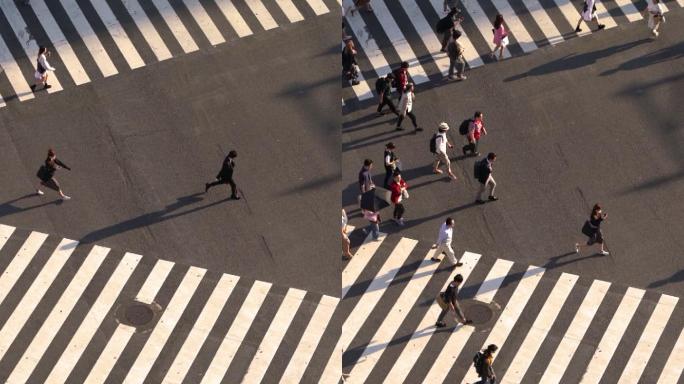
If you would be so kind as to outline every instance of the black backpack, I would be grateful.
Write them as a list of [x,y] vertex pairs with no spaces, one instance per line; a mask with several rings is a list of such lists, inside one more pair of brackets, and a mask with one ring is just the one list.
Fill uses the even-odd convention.
[[480,351],[479,350],[473,358],[474,367],[475,369],[477,374],[481,377],[482,375],[482,371],[484,367],[484,361],[485,357],[483,352]]
[[430,140],[429,146],[430,150],[431,153],[436,154],[437,150],[437,146],[436,141],[440,134],[436,133],[435,133]]
[[474,178],[478,180],[479,180],[482,178],[482,174],[484,161],[486,161],[486,157],[485,159],[478,161],[477,160],[474,164]]
[[451,14],[449,14],[449,15],[439,20],[436,25],[435,28],[438,33],[443,33],[447,31],[453,27],[454,23]]
[[393,72],[393,77],[391,85],[392,88],[398,88],[399,86],[399,74],[401,70],[402,69],[395,69]]
[[470,123],[474,120],[470,119],[467,119],[463,121],[459,127],[459,133],[462,135],[466,135],[468,134]]
[[377,93],[380,94],[385,89],[386,79],[381,77],[376,80],[375,87]]

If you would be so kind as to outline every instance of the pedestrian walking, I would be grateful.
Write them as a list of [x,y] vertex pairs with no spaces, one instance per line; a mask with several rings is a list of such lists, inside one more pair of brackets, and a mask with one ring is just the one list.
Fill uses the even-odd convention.
[[447,313],[451,311],[454,311],[456,321],[461,323],[464,325],[472,324],[472,320],[466,318],[457,299],[459,285],[464,281],[462,274],[457,274],[451,283],[446,288],[445,292],[439,294],[441,302],[446,303],[439,315],[435,326],[439,328],[447,326],[444,320]]
[[376,90],[378,94],[379,99],[379,103],[377,109],[378,115],[384,115],[382,110],[385,105],[389,106],[390,111],[399,117],[399,113],[396,108],[391,98],[391,84],[394,79],[394,75],[392,73],[388,73],[385,77],[381,77],[377,79],[375,84]]
[[370,0],[354,0],[352,5],[347,8],[347,12],[348,12],[353,16],[354,16],[354,12],[358,11],[362,8],[363,8],[368,12],[373,12],[373,10],[370,4]]
[[[46,187],[54,190],[58,192],[62,200],[69,200],[72,198],[64,194],[58,181],[54,177],[56,170],[62,168],[66,169],[70,171],[72,169],[58,159],[54,150],[50,148],[47,153],[47,157],[43,165],[38,169],[37,176],[40,180],[40,184]],[[36,189],[36,194],[41,196],[45,193],[39,188]]]
[[441,164],[446,165],[447,173],[453,180],[457,180],[457,178],[450,168],[450,160],[447,153],[447,148],[453,148],[453,145],[448,141],[447,134],[449,127],[446,122],[441,122],[438,127],[438,132],[433,135],[430,142],[430,151],[434,154],[435,158],[433,165],[433,172],[437,174],[441,174],[444,172],[439,168]]
[[435,26],[435,29],[437,33],[442,35],[442,39],[440,51],[442,52],[446,52],[446,48],[448,43],[452,37],[452,33],[455,29],[456,25],[463,19],[460,16],[458,9],[452,8],[445,17],[439,20]]
[[205,183],[205,193],[212,187],[217,185],[224,184],[229,184],[231,188],[231,194],[230,199],[235,200],[239,200],[241,197],[237,193],[237,188],[236,184],[233,179],[233,177],[235,166],[235,160],[233,160],[237,157],[237,153],[235,150],[231,150],[225,158],[223,162],[222,167],[215,179],[215,181],[211,182]]
[[389,189],[391,180],[392,180],[394,172],[398,170],[400,171],[400,162],[394,151],[396,147],[393,142],[386,143],[386,148],[384,152],[384,164],[386,173],[385,174],[384,185],[383,183],[384,188]]
[[463,155],[467,157],[468,153],[472,156],[479,156],[478,147],[478,143],[482,135],[487,135],[487,131],[484,126],[483,121],[483,113],[479,111],[475,111],[473,119],[469,119],[467,136],[466,137],[468,142],[462,149]]
[[398,118],[395,129],[398,131],[404,130],[401,126],[405,116],[409,116],[414,128],[414,132],[424,131],[423,129],[417,125],[417,120],[415,115],[413,112],[413,103],[415,99],[414,88],[413,83],[408,83],[405,91],[401,95],[399,103],[399,113]]
[[359,194],[357,198],[359,204],[361,204],[362,195],[370,190],[375,188],[372,178],[371,170],[374,162],[370,159],[365,159],[362,167],[359,172],[358,176]]
[[358,77],[360,72],[356,58],[357,51],[356,50],[352,38],[345,40],[345,46],[342,51],[342,59],[343,73],[346,79],[350,82],[352,86],[359,84]]
[[660,3],[660,0],[648,0],[647,7],[642,14],[645,19],[647,16],[647,25],[652,34],[654,38],[659,36],[659,32],[658,30],[661,24],[661,23],[665,22],[665,18],[663,14],[663,9]]
[[477,352],[473,359],[474,365],[478,376],[482,379],[474,384],[496,384],[496,376],[493,369],[493,355],[499,348],[494,344],[490,344],[484,350]]
[[505,46],[509,44],[508,34],[507,33],[504,24],[504,19],[501,14],[497,14],[493,23],[494,27],[492,31],[494,36],[493,37],[494,48],[490,55],[493,59],[497,58],[496,54],[497,50],[499,51],[498,60],[503,60],[503,50]]
[[432,246],[435,250],[431,258],[432,261],[437,262],[441,262],[440,255],[444,253],[452,266],[462,266],[463,264],[457,261],[451,244],[453,235],[454,220],[450,217],[447,217],[445,222],[441,224],[438,235],[437,242]]
[[580,27],[582,21],[589,22],[593,19],[595,19],[598,26],[596,31],[604,29],[605,25],[600,23],[596,11],[597,9],[595,4],[595,0],[584,0],[583,10],[582,10],[580,18],[575,29],[575,32],[581,32],[582,30]]
[[393,173],[393,181],[390,186],[391,196],[390,194],[391,201],[394,206],[393,217],[393,221],[401,226],[405,225],[403,216],[405,212],[405,208],[402,201],[409,198],[408,190],[408,186],[398,170]]
[[492,165],[496,158],[496,154],[492,152],[483,159],[475,163],[475,178],[481,183],[477,195],[476,204],[484,204],[485,202],[482,198],[486,188],[489,187],[489,201],[495,201],[499,199],[494,194],[496,187],[496,183],[492,175]]
[[458,0],[444,0],[443,9],[444,13],[449,13],[450,11],[451,10],[458,9]]
[[600,244],[600,253],[603,255],[609,255],[609,252],[604,249],[604,241],[601,229],[600,228],[601,223],[607,218],[607,214],[602,212],[601,206],[598,203],[593,206],[589,219],[584,224],[581,232],[589,238],[585,246],[578,243],[575,244],[575,252],[579,254],[581,247],[590,246],[596,244]]
[[[461,37],[462,33],[458,30],[454,29],[452,33],[453,38],[449,42],[447,45],[447,52],[450,62],[448,75],[448,79],[453,80],[464,80],[467,78],[464,74],[466,63],[463,53],[464,53],[464,48],[457,40]],[[456,77],[454,77],[454,69],[456,69]]]
[[393,86],[397,91],[400,97],[402,95],[406,88],[408,84],[408,74],[409,62],[403,61],[400,65],[400,67],[393,72],[394,76]]
[[379,225],[381,222],[381,218],[379,212],[363,209],[362,210],[363,216],[369,223],[369,227],[362,229],[365,236],[370,232],[372,234],[373,240],[379,240]]
[[350,251],[350,240],[348,236],[348,217],[343,207],[341,211],[342,213],[341,220],[341,232],[343,243],[343,254],[345,259],[351,259],[352,255]]
[[48,71],[55,71],[57,68],[52,67],[47,60],[48,57],[50,57],[51,53],[45,46],[40,46],[39,49],[37,61],[36,70],[34,74],[35,82],[31,87],[32,91],[35,91],[38,84],[41,84],[45,90],[52,87],[47,83],[48,77]]

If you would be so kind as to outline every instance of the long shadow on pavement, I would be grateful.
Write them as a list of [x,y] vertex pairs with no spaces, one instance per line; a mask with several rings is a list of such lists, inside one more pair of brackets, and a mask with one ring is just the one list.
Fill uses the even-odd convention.
[[53,204],[55,205],[60,204],[63,202],[61,199],[57,199],[47,202],[31,206],[25,207],[18,207],[13,204],[22,200],[33,197],[39,197],[35,193],[31,193],[14,199],[1,204],[0,205],[0,217],[11,215],[17,213],[24,212]]

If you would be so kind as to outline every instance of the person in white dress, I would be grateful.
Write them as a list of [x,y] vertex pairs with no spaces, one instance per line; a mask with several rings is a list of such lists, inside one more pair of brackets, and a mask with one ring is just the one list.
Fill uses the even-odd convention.
[[48,89],[52,87],[47,83],[48,77],[48,71],[55,71],[55,68],[51,66],[47,60],[50,54],[46,47],[40,45],[38,54],[36,70],[34,76],[36,81],[31,87],[32,90],[35,91],[38,84],[44,85],[42,89]]
[[659,32],[658,30],[661,24],[665,19],[663,15],[663,10],[660,4],[660,0],[649,0],[647,7],[643,13],[643,15],[646,19],[647,16],[647,25],[649,29],[652,33],[654,37],[658,36]]
[[575,32],[581,32],[580,24],[584,21],[587,23],[594,19],[595,19],[598,25],[597,31],[605,28],[605,25],[600,23],[599,19],[597,15],[596,10],[595,0],[585,0],[583,10],[582,10],[580,19],[579,19],[576,27]]

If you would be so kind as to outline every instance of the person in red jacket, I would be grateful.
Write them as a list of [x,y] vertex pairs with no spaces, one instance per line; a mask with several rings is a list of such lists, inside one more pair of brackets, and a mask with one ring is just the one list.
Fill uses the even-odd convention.
[[401,176],[401,174],[399,171],[395,171],[393,175],[393,180],[390,186],[391,196],[391,200],[394,205],[393,219],[398,225],[402,226],[404,225],[403,214],[404,216],[405,209],[402,203],[402,199],[407,199],[409,195],[407,191],[408,186]]

